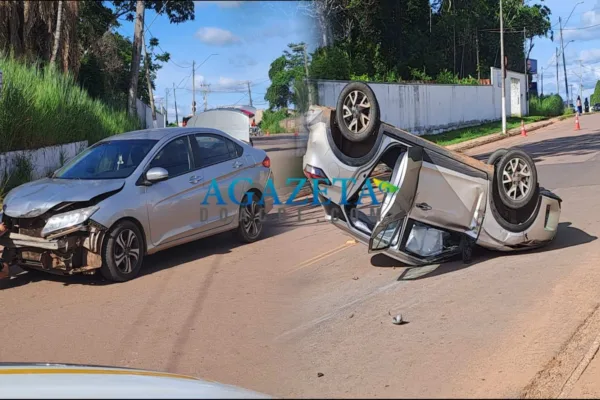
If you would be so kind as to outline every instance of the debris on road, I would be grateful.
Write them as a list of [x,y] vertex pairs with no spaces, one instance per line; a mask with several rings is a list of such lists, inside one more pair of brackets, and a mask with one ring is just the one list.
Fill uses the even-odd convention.
[[[403,319],[402,314],[398,314],[392,319],[392,323],[396,325],[402,325],[406,323]],[[388,311],[388,313],[391,317],[391,312]]]
[[360,277],[354,277],[351,279],[356,280],[360,279],[358,278]]
[[319,372],[317,373],[317,377],[322,377],[325,375],[323,373]]
[[349,317],[349,319],[353,318],[354,317],[354,313],[352,313]]

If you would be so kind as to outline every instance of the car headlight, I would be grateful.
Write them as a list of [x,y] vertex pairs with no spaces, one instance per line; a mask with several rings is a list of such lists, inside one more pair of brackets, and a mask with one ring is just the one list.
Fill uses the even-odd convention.
[[53,232],[54,232],[79,225],[83,223],[91,217],[99,208],[98,206],[92,206],[52,216],[47,222],[42,231],[42,236],[45,236]]

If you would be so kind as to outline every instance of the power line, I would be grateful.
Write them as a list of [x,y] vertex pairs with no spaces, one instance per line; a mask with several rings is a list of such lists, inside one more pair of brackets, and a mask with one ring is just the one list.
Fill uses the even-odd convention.
[[[173,60],[169,59],[169,62],[178,67],[184,69],[192,68],[192,66],[182,66],[174,62]],[[149,29],[148,25],[147,25],[144,23],[146,30],[151,36],[151,37],[155,37]],[[160,43],[158,43],[157,46],[163,53],[167,53],[160,45]]]
[[594,24],[596,25],[585,26],[587,27],[569,28],[563,28],[563,31],[570,31],[583,30],[598,27],[600,26],[600,24]]

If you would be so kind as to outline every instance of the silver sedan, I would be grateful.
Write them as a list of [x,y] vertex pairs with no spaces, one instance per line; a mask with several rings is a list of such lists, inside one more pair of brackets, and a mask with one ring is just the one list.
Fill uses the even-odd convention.
[[25,184],[12,190],[4,200],[2,221],[10,231],[0,239],[4,249],[3,260],[29,270],[33,269],[62,274],[86,273],[92,274],[99,270],[103,276],[112,281],[127,281],[137,276],[142,266],[144,256],[188,242],[227,231],[234,231],[243,242],[253,242],[259,239],[263,228],[262,215],[272,210],[272,201],[263,198],[263,193],[272,175],[269,158],[266,153],[216,129],[202,128],[165,128],[131,132],[107,138],[89,147],[49,177]]

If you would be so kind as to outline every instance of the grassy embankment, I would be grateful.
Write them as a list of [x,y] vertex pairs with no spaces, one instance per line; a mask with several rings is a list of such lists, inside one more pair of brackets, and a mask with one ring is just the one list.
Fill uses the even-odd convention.
[[[91,144],[108,136],[140,128],[138,120],[129,118],[125,111],[115,111],[101,102],[90,97],[87,92],[79,87],[72,77],[50,68],[40,68],[35,65],[25,65],[13,59],[0,56],[0,69],[3,73],[3,87],[0,96],[0,153],[21,150],[30,150],[55,145],[87,140]],[[30,180],[32,169],[31,162],[25,155],[18,159],[14,168],[9,171],[2,171],[3,182],[0,183],[0,198],[12,188]]]

